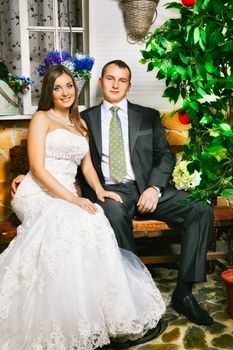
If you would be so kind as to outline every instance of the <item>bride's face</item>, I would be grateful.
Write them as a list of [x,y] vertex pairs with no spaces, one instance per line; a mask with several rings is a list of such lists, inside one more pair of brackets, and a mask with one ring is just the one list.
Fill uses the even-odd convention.
[[63,109],[63,110],[71,107],[74,102],[75,98],[75,88],[73,82],[71,78],[68,74],[64,73],[63,73],[56,79],[54,84],[53,91],[53,98],[54,108],[59,109]]

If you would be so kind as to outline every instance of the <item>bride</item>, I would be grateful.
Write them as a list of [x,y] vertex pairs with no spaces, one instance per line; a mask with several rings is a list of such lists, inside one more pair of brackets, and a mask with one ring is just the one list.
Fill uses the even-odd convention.
[[91,161],[88,144],[88,131],[84,122],[79,116],[77,100],[77,88],[69,70],[61,65],[53,65],[44,77],[38,109],[30,123],[28,137],[28,150],[30,170],[20,184],[12,201],[13,209],[22,223],[18,228],[16,237],[0,257],[0,350],[92,350],[110,343],[118,348],[123,348],[144,342],[161,333],[165,327],[161,320],[165,310],[165,304],[147,269],[133,253],[118,248],[114,233],[100,206],[76,194],[75,181],[77,166],[81,166],[86,180],[95,191],[98,199],[105,202],[105,198],[122,202],[120,196],[115,193],[103,190]]

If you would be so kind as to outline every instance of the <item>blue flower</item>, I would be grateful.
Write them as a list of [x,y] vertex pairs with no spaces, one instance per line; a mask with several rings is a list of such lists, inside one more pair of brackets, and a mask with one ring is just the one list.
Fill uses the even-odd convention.
[[12,88],[15,93],[22,93],[22,94],[26,92],[33,83],[33,81],[29,78],[25,77],[21,75],[19,76],[15,76],[11,74],[8,74],[8,82],[7,80],[8,85]]
[[43,62],[37,69],[39,76],[44,76],[50,66],[57,64],[63,64],[72,72],[75,77],[80,77],[84,79],[88,79],[92,76],[90,72],[94,64],[94,58],[89,56],[85,54],[81,54],[77,53],[73,55],[70,54],[70,52],[64,51],[51,51],[46,55]]
[[73,59],[73,63],[74,63],[75,70],[79,71],[84,70],[91,70],[94,64],[94,59],[91,57],[86,56],[82,55],[75,55]]

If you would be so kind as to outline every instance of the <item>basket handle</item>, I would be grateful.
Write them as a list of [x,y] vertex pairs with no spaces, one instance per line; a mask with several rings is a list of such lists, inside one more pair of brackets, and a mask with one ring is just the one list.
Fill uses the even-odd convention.
[[0,86],[0,94],[11,104],[15,107],[18,107],[18,104],[6,94],[2,88]]

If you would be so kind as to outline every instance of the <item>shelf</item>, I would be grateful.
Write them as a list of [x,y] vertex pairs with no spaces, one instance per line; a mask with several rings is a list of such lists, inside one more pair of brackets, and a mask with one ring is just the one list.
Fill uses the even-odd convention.
[[[21,121],[26,120],[30,120],[32,116],[33,115],[23,115],[17,114],[19,115],[0,115],[0,124],[2,120],[3,121],[9,121],[16,120],[18,121],[23,120]],[[79,110],[80,112],[86,109],[87,107],[84,105],[79,105]]]
[[29,120],[31,119],[31,115],[0,115],[0,122],[3,121],[20,120],[18,121],[23,120],[21,121],[25,120]]

